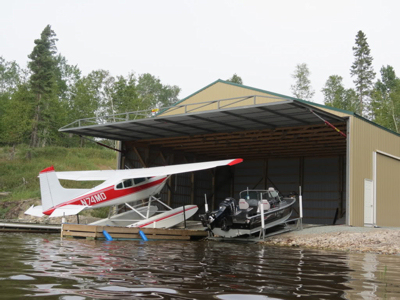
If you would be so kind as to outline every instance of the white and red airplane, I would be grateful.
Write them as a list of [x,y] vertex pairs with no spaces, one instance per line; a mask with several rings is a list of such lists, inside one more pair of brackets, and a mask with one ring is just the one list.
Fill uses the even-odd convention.
[[[225,160],[155,167],[139,169],[116,170],[79,171],[57,172],[56,173],[53,166],[45,169],[39,173],[41,193],[42,206],[33,206],[28,209],[25,214],[41,217],[43,216],[58,217],[77,214],[83,210],[108,206],[112,206],[140,200],[148,198],[160,192],[170,175],[208,169],[226,165],[231,166],[242,162],[242,159],[229,159]],[[105,181],[91,189],[69,189],[61,186],[59,179],[82,181]]]

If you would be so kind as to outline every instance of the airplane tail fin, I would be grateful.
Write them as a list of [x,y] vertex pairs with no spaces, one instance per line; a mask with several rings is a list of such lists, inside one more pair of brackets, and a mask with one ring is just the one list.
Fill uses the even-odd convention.
[[[43,212],[57,205],[72,199],[76,197],[86,191],[85,189],[69,189],[62,187],[57,176],[53,166],[43,169],[39,174],[42,206],[31,207],[24,213],[26,214],[36,216],[38,217],[43,216]],[[82,207],[79,211],[75,208],[71,210],[66,210],[64,209],[61,213],[60,209],[55,209],[58,211],[54,213],[50,216],[59,216],[59,214],[64,213],[67,215],[71,214],[75,214],[82,210]]]
[[71,199],[71,197],[68,192],[68,189],[63,188],[60,183],[58,179],[53,166],[50,167],[43,170],[39,173],[40,185],[42,205],[43,211],[45,211],[59,204]]

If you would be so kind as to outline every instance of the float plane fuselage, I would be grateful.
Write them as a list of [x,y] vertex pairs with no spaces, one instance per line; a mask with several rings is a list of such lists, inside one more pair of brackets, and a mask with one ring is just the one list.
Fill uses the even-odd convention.
[[[39,173],[42,206],[31,207],[24,213],[38,217],[45,216],[56,217],[79,214],[82,210],[122,204],[136,201],[148,198],[160,192],[166,183],[167,179],[170,175],[208,169],[226,165],[231,166],[242,162],[242,159],[230,159],[225,160],[185,164],[139,169],[116,170],[79,171],[59,172],[55,172],[54,167],[50,167],[43,170]],[[70,189],[62,187],[60,183],[60,179],[80,181],[105,181],[91,189]]]

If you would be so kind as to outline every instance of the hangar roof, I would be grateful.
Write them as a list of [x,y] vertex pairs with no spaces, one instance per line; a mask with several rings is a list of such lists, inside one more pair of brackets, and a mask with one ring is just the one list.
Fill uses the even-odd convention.
[[104,124],[100,124],[90,125],[90,122],[95,122],[95,119],[88,119],[78,120],[60,129],[61,132],[83,135],[115,140],[130,141],[144,140],[158,138],[167,138],[183,136],[192,136],[225,132],[229,132],[266,129],[275,130],[282,127],[288,128],[289,127],[306,126],[324,123],[323,121],[313,114],[311,110],[315,112],[324,119],[331,123],[344,122],[345,119],[296,100],[287,100],[278,102],[254,105],[245,107],[223,108],[216,110],[175,115],[165,116],[161,115],[148,118],[129,120],[131,113],[121,114],[114,116],[109,116]]
[[152,117],[130,120],[130,113],[108,117],[104,124],[89,125],[99,120],[92,119],[78,120],[60,129],[61,132],[101,138],[131,142],[133,147],[137,146],[154,147],[166,150],[208,156],[216,159],[235,156],[244,158],[273,157],[342,155],[346,153],[346,139],[331,128],[325,125],[323,119],[333,124],[342,131],[346,132],[346,118],[335,115],[298,100],[291,99],[282,101],[241,107],[227,108],[166,116],[161,114]]

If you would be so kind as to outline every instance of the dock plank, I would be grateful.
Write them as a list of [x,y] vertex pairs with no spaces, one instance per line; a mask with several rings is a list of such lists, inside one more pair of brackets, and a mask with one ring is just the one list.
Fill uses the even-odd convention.
[[86,225],[80,224],[63,224],[62,232],[62,236],[83,237],[89,237],[97,239],[100,238],[104,238],[103,230],[106,230],[114,239],[142,239],[139,233],[140,229],[149,239],[178,240],[190,240],[192,236],[197,238],[209,236],[207,232],[202,230],[172,229],[150,228],[125,227],[109,226]]

